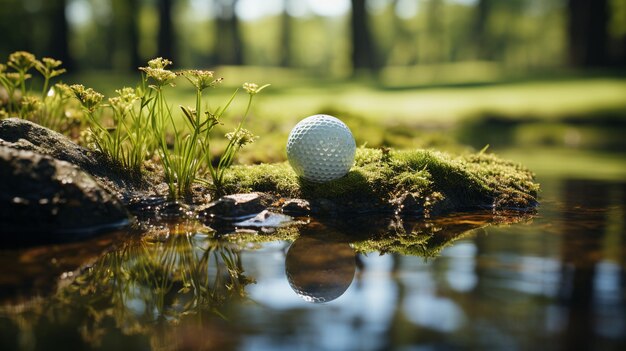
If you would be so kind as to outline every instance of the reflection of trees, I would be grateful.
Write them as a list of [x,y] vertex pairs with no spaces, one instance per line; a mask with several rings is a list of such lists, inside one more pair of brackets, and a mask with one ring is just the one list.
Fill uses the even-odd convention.
[[568,314],[564,332],[562,346],[562,350],[585,349],[592,349],[597,340],[597,336],[594,330],[596,323],[594,303],[594,292],[597,264],[602,259],[602,240],[605,234],[607,221],[605,210],[610,206],[610,187],[605,183],[574,181],[565,181],[565,188],[564,201],[567,209],[579,208],[583,205],[586,210],[582,219],[580,211],[565,211],[564,218],[562,256],[562,268],[560,289],[559,294],[560,302],[568,308]]
[[245,297],[244,287],[252,281],[244,275],[238,250],[235,246],[208,239],[202,239],[190,234],[172,235],[164,241],[134,240],[102,256],[95,264],[88,268],[70,284],[62,289],[51,299],[40,302],[34,302],[28,307],[29,313],[17,313],[13,314],[23,334],[29,336],[28,330],[38,330],[35,342],[45,342],[51,331],[74,335],[70,338],[75,345],[86,344],[96,346],[106,342],[134,339],[138,342],[149,342],[155,349],[171,349],[182,343],[198,346],[198,342],[218,345],[224,342],[223,336],[212,339],[216,322],[223,318],[224,311],[229,301]]

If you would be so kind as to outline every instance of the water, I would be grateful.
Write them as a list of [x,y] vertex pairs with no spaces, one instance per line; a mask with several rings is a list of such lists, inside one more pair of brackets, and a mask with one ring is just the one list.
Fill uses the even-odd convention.
[[465,349],[626,350],[626,182],[619,180],[594,180],[578,177],[541,177],[542,203],[536,214],[462,214],[430,221],[403,221],[351,218],[339,223],[315,223],[264,234],[241,232],[219,238],[194,222],[168,223],[144,236],[140,233],[113,233],[87,242],[30,249],[3,251],[0,255],[0,350],[49,350],[53,349],[158,350],[236,349],[241,350],[415,350]]

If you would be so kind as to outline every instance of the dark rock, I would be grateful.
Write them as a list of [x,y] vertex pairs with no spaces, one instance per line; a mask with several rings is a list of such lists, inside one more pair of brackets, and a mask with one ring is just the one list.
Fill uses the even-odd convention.
[[101,184],[117,193],[127,193],[133,190],[147,187],[147,182],[137,178],[129,177],[128,172],[123,172],[103,155],[78,145],[65,136],[47,128],[26,120],[15,118],[0,120],[0,145],[20,150],[32,151],[38,154],[50,156],[55,159],[68,162],[79,167],[88,174],[96,178]]
[[103,188],[89,175],[70,163],[32,152],[0,146],[0,222],[3,226],[2,243],[31,244],[66,241],[82,238],[128,224],[127,212],[117,198]]
[[282,210],[285,214],[297,216],[304,215],[308,215],[311,211],[311,207],[310,203],[306,200],[300,199],[290,199],[286,200],[282,206]]
[[273,203],[274,198],[267,194],[263,193],[246,193],[244,194],[236,194],[224,196],[206,205],[200,206],[196,209],[197,213],[202,217],[218,218],[228,220],[240,220],[252,217],[269,207]]

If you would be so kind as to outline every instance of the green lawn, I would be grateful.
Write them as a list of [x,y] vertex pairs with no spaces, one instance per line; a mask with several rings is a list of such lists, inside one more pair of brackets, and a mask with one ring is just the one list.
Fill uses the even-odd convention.
[[[255,82],[260,84],[271,83],[271,87],[264,91],[257,101],[256,112],[260,118],[290,123],[312,114],[327,110],[341,111],[383,123],[404,123],[448,126],[466,118],[488,113],[514,117],[534,117],[552,119],[566,116],[592,114],[599,110],[626,110],[626,78],[607,76],[602,77],[524,80],[511,82],[494,80],[481,84],[463,84],[464,80],[448,86],[438,86],[418,85],[414,87],[392,88],[361,79],[353,80],[331,80],[313,77],[301,71],[274,68],[236,67],[224,67],[216,71],[216,75],[225,77],[223,87],[210,91],[214,102],[224,101],[234,88],[247,81]],[[82,82],[110,96],[117,87],[136,84],[139,76],[93,73],[65,78],[70,82]],[[176,87],[170,91],[170,102],[174,105],[191,103],[194,97],[190,85],[180,78]],[[242,101],[239,108],[246,104]]]
[[[591,122],[607,116],[620,118],[622,126],[626,118],[626,78],[615,75],[544,77],[508,80],[498,75],[490,76],[482,82],[476,81],[476,74],[458,78],[448,75],[443,85],[427,77],[421,80],[407,75],[405,85],[362,78],[351,80],[331,80],[317,77],[302,71],[277,68],[242,67],[224,67],[216,69],[216,75],[224,77],[224,86],[208,91],[207,100],[214,107],[224,104],[234,89],[246,81],[273,84],[256,97],[251,116],[246,127],[261,137],[256,143],[243,150],[238,161],[242,163],[285,160],[284,147],[289,131],[301,118],[318,113],[331,113],[343,120],[350,126],[359,145],[377,146],[386,145],[399,148],[430,147],[446,149],[455,144],[458,136],[452,130],[468,121],[495,116],[501,120],[523,122],[530,121],[534,124],[522,124],[519,130],[510,135],[487,129],[479,122],[475,128],[472,144],[478,149],[489,143],[495,146],[494,138],[510,139],[517,143],[533,145],[567,138],[570,128],[562,123],[564,119],[575,119]],[[126,85],[134,86],[140,75],[119,75],[107,73],[92,73],[65,77],[68,83],[81,82],[111,96],[117,88]],[[178,105],[194,105],[194,93],[188,82],[179,78],[176,87],[167,89],[168,102],[178,111]],[[224,120],[223,132],[230,130],[242,113],[246,103],[246,94],[242,91]],[[582,131],[583,140],[578,147],[589,147],[602,142],[606,126],[599,133]],[[419,70],[406,75],[426,74]],[[219,141],[214,145],[219,148]]]

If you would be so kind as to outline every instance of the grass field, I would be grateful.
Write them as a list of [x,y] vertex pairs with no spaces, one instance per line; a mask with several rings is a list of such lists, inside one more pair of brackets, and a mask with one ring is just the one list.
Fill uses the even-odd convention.
[[[590,125],[606,123],[606,118],[618,119],[622,129],[626,118],[626,77],[620,74],[572,75],[511,79],[497,75],[487,75],[483,81],[476,81],[476,75],[456,78],[448,75],[443,84],[436,84],[435,80],[410,76],[424,73],[407,71],[404,84],[388,80],[375,81],[365,78],[346,80],[330,80],[292,69],[247,67],[225,67],[216,69],[216,75],[224,78],[224,86],[208,91],[208,100],[212,107],[222,105],[236,88],[246,81],[273,84],[257,97],[247,127],[261,138],[240,154],[239,162],[279,161],[285,158],[284,147],[289,131],[301,118],[318,113],[332,113],[346,122],[352,130],[359,145],[377,146],[384,145],[402,148],[415,147],[456,148],[459,132],[467,124],[475,123],[471,143],[476,149],[490,143],[498,148],[493,139],[512,140],[531,145],[558,141],[568,135],[571,121],[582,121]],[[66,77],[66,83],[81,82],[111,96],[115,90],[125,85],[132,86],[138,82],[139,75],[91,73]],[[182,79],[178,79],[176,87],[167,89],[168,103],[178,111],[177,105],[193,106],[194,94],[192,87]],[[509,135],[498,130],[486,129],[481,121],[494,116],[507,123],[519,124],[522,128]],[[242,91],[224,122],[223,132],[232,129],[245,107],[246,100]],[[584,138],[576,147],[587,147],[598,143],[598,132],[579,132]],[[607,129],[605,125],[600,134],[600,142]]]

